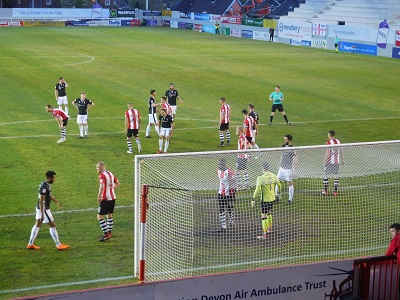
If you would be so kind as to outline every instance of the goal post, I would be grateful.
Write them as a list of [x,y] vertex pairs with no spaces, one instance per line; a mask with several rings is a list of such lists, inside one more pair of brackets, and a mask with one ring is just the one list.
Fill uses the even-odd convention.
[[[146,256],[144,280],[151,281],[278,266],[301,264],[384,254],[389,241],[388,225],[399,221],[400,195],[400,141],[377,142],[345,144],[328,146],[312,146],[250,150],[243,152],[237,150],[155,155],[136,155],[135,160],[135,253],[134,264],[135,276],[139,276],[140,257]],[[257,238],[263,233],[259,198],[253,208],[251,205],[258,175],[262,175],[264,163],[268,161],[270,172],[277,174],[282,162],[280,157],[288,151],[296,156],[293,175],[294,191],[292,205],[288,205],[289,192],[288,183],[282,179],[282,189],[279,202],[274,203],[271,211],[273,231],[264,239]],[[218,197],[220,178],[217,171],[222,159],[234,176],[231,186],[236,189],[234,200],[229,200],[232,205],[221,206]],[[340,157],[338,175],[326,170],[326,157],[336,153]],[[145,231],[141,222],[143,208],[141,191],[144,185],[148,186],[148,205]],[[245,170],[236,164],[244,156],[247,162]],[[328,194],[322,193],[328,182]],[[338,193],[334,197],[335,185]]]

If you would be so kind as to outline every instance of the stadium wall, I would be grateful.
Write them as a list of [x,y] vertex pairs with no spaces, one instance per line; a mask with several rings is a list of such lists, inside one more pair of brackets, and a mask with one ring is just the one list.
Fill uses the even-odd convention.
[[[343,261],[335,261],[317,264],[302,265],[298,266],[267,269],[260,269],[252,271],[232,273],[176,280],[112,287],[39,296],[35,296],[35,299],[48,300],[58,298],[73,300],[89,299],[104,300],[112,299],[127,300],[215,300],[251,299],[298,300],[342,299],[352,294],[352,281],[353,259]],[[18,299],[32,299],[32,297],[26,297]]]

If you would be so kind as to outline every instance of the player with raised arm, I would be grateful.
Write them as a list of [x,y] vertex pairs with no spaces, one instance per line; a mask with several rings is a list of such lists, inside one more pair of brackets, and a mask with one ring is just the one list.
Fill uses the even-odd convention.
[[229,125],[231,112],[230,107],[226,102],[226,99],[223,97],[219,98],[221,106],[220,109],[219,128],[219,132],[220,142],[219,147],[223,147],[225,146],[224,141],[224,133],[225,131],[227,143],[226,144],[228,147],[230,144],[230,138]]
[[169,85],[169,91],[168,89],[165,93],[165,97],[167,97],[168,102],[171,107],[171,115],[174,119],[176,114],[177,108],[177,99],[181,102],[179,103],[183,103],[183,101],[179,95],[178,91],[176,89],[175,91],[174,85],[175,84],[171,83]]
[[258,135],[258,131],[259,117],[257,112],[255,112],[254,108],[254,104],[250,103],[248,106],[248,115],[252,117],[254,119],[253,134],[254,132],[252,141],[255,143],[256,136]]
[[174,128],[174,120],[172,116],[167,114],[166,109],[162,109],[160,114],[159,119],[161,126],[161,128],[159,138],[159,149],[156,154],[158,154],[162,153],[163,144],[165,139],[164,151],[164,155],[165,153],[166,155],[169,144],[169,140],[172,135]]
[[275,198],[275,186],[277,186],[280,193],[281,187],[279,180],[276,175],[269,171],[270,166],[268,162],[264,162],[262,168],[263,174],[257,178],[256,188],[253,195],[253,199],[251,203],[252,207],[256,206],[255,205],[255,199],[260,199],[260,204],[262,223],[263,234],[256,238],[263,239],[268,238],[268,233],[272,233],[272,210]]
[[59,109],[53,109],[51,105],[46,105],[45,109],[47,110],[45,111],[52,113],[52,114],[56,119],[58,123],[59,127],[61,131],[61,139],[58,140],[57,143],[64,143],[62,142],[66,141],[66,129],[68,122],[68,120],[69,116],[63,111]]
[[[296,151],[290,150],[292,151],[284,151],[281,156],[280,163],[280,167],[277,176],[280,181],[284,181],[288,182],[288,192],[289,198],[288,203],[290,206],[293,202],[294,188],[293,182],[294,176],[294,169],[297,162],[297,155]],[[281,147],[292,147],[292,141],[293,137],[289,134],[284,136],[284,143]],[[276,187],[276,200],[279,201],[280,197],[280,193]]]
[[68,84],[63,77],[60,77],[58,82],[55,87],[55,97],[60,110],[62,110],[62,105],[64,105],[66,114],[70,113],[69,112],[68,105],[68,101],[66,91],[66,87],[70,86]]
[[[113,221],[113,216],[116,198],[115,191],[120,184],[119,180],[111,172],[106,169],[106,165],[103,161],[96,164],[96,169],[99,175],[99,182],[100,182],[97,199],[99,205],[97,219],[99,223],[101,229],[103,233],[102,237],[97,240],[100,242],[104,242],[112,237]],[[107,223],[105,220],[105,215],[107,215]]]
[[283,107],[282,102],[284,100],[284,96],[282,92],[280,90],[280,86],[276,86],[275,89],[275,91],[270,94],[269,100],[272,101],[273,104],[272,105],[270,119],[269,125],[272,125],[273,118],[276,110],[278,110],[283,116],[288,126],[292,124],[289,122]]
[[125,113],[125,129],[127,137],[127,141],[128,149],[127,153],[129,154],[133,154],[132,148],[132,144],[131,139],[133,135],[134,137],[138,148],[138,152],[140,153],[142,152],[141,145],[139,137],[139,132],[141,121],[141,119],[140,114],[138,110],[133,108],[133,103],[129,101],[128,105],[128,109]]
[[82,92],[80,96],[80,98],[74,99],[73,104],[76,108],[78,110],[77,123],[79,126],[79,133],[78,139],[88,138],[88,110],[95,105],[91,100],[86,98],[86,93]]
[[35,245],[34,242],[36,238],[41,227],[42,223],[48,223],[50,228],[50,234],[55,243],[58,250],[64,250],[70,247],[59,242],[59,238],[54,219],[50,210],[50,205],[51,201],[55,202],[59,207],[63,207],[61,203],[54,198],[51,193],[51,186],[56,180],[56,173],[53,171],[46,171],[46,180],[42,182],[39,186],[38,199],[38,203],[36,207],[36,222],[32,229],[29,241],[26,249],[40,250],[40,247]]
[[[238,190],[244,188],[246,189],[250,187],[249,184],[249,177],[247,169],[247,165],[249,158],[247,153],[239,153],[237,159],[235,178],[236,182],[236,186]],[[237,126],[236,129],[236,134],[238,137],[238,150],[242,150],[244,151],[248,149],[250,149],[250,144],[246,138],[244,134],[244,131],[243,126]]]
[[150,95],[148,101],[149,117],[149,121],[148,125],[146,129],[146,138],[151,138],[150,133],[151,127],[154,123],[155,126],[155,129],[158,135],[160,134],[159,125],[157,116],[157,112],[156,108],[158,105],[155,100],[156,92],[156,90],[150,90]]
[[[324,177],[323,181],[324,185],[324,188],[321,193],[324,195],[328,195],[329,176],[334,176],[334,190],[332,193],[333,197],[338,195],[339,179],[339,168],[341,163],[344,164],[344,159],[343,154],[341,149],[327,149],[325,154],[324,163]],[[329,140],[325,144],[330,146],[334,145],[339,145],[340,141],[335,138],[335,133],[336,134],[334,130],[329,130],[328,135]]]
[[242,112],[244,119],[243,124],[244,130],[244,134],[247,140],[251,145],[252,149],[259,149],[258,145],[254,142],[254,133],[255,121],[252,117],[248,115],[248,112],[245,108]]
[[219,213],[219,218],[222,229],[227,229],[226,218],[226,212],[227,212],[230,224],[234,224],[234,210],[235,190],[235,186],[234,175],[231,169],[227,167],[225,158],[221,158],[219,162],[218,170],[217,170],[219,181],[218,195]]

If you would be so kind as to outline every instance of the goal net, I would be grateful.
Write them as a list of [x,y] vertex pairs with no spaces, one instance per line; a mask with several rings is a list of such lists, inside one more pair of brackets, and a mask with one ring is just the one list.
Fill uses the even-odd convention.
[[[301,147],[249,150],[245,153],[238,151],[209,152],[160,155],[137,155],[135,161],[135,274],[138,275],[140,254],[145,252],[145,280],[150,281],[252,269],[256,268],[300,264],[384,254],[389,241],[388,226],[392,223],[399,221],[400,195],[400,141]],[[288,183],[283,180],[279,202],[275,202],[272,209],[272,232],[265,238],[258,238],[263,233],[259,197],[257,197],[255,207],[251,206],[258,176],[263,175],[263,162],[268,162],[272,173],[277,174],[281,164],[281,157],[290,151],[294,159],[294,189],[292,205],[288,205]],[[222,218],[218,197],[220,177],[217,171],[222,158],[235,177],[230,184],[236,188],[232,212],[229,205],[223,206]],[[148,205],[146,226],[141,226],[141,185],[148,185]],[[339,175],[326,174],[325,164],[326,156],[340,155]],[[247,158],[246,170],[237,170],[238,159]],[[323,178],[328,178],[328,194],[321,194],[325,187]],[[337,196],[333,195],[335,182],[337,186]],[[226,230],[222,222],[225,217]]]

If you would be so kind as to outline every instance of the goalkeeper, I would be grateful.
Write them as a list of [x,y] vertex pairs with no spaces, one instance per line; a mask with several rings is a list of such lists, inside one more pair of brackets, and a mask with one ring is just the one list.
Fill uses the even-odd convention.
[[253,195],[253,199],[251,202],[252,207],[256,206],[255,205],[255,199],[260,199],[260,203],[262,223],[263,235],[256,237],[261,239],[265,239],[269,236],[267,234],[272,232],[272,209],[275,198],[275,187],[277,187],[279,192],[281,191],[281,185],[276,175],[269,171],[269,163],[264,161],[262,169],[264,173],[257,178],[256,188]]

